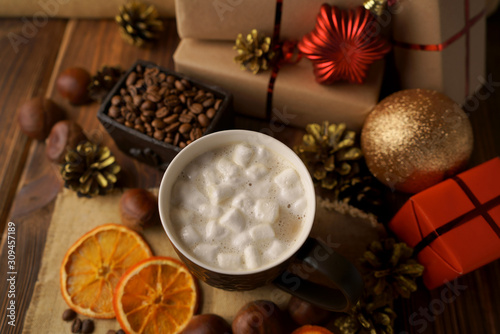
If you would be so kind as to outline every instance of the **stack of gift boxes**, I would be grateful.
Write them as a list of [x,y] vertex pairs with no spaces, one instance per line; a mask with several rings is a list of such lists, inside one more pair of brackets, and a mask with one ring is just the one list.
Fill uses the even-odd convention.
[[[353,130],[360,130],[366,117],[378,102],[384,71],[384,60],[373,62],[362,85],[336,81],[330,85],[321,85],[316,81],[311,60],[304,58],[296,64],[281,66],[273,79],[271,70],[255,74],[242,70],[233,60],[236,54],[233,48],[237,34],[247,35],[252,29],[281,41],[298,41],[314,29],[321,4],[326,3],[343,9],[364,5],[360,0],[285,0],[267,1],[229,0],[205,1],[201,0],[176,1],[177,26],[181,41],[174,55],[176,71],[219,85],[233,93],[235,112],[296,126],[322,122],[345,123]],[[389,225],[399,238],[416,249],[419,261],[425,266],[424,281],[428,288],[434,288],[500,257],[500,159],[497,158],[416,194],[398,212]],[[461,105],[480,88],[485,78],[485,5],[484,0],[392,0],[377,18],[377,30],[392,42],[394,66],[397,70],[400,88],[424,88],[440,91]]]

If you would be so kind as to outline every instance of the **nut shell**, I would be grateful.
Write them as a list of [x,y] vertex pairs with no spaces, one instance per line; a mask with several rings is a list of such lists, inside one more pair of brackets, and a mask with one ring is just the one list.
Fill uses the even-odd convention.
[[76,122],[69,120],[64,120],[56,123],[52,128],[49,135],[46,140],[46,154],[49,160],[58,163],[63,163],[65,155],[68,149],[74,148],[81,142],[87,139],[81,127]]
[[18,110],[18,120],[21,130],[29,137],[41,141],[46,139],[53,125],[57,122],[65,118],[65,112],[56,103],[51,100],[40,97],[36,97],[31,100],[24,103]]
[[231,327],[228,322],[221,317],[217,315],[213,314],[204,314],[200,315],[193,316],[193,317],[187,326],[183,331],[182,334],[231,334]]
[[121,219],[124,225],[137,231],[142,231],[143,228],[154,224],[159,221],[157,198],[150,192],[144,189],[136,188],[125,191],[120,200],[119,206]]
[[91,77],[88,71],[82,68],[76,67],[72,67],[74,68],[69,68],[64,71],[60,73],[56,81],[56,86],[59,93],[71,103],[77,105],[87,103],[90,99],[88,93],[88,87],[91,81]]
[[278,306],[271,301],[261,300],[257,300],[247,304],[240,309],[233,321],[232,326],[233,334],[284,334],[286,331],[282,313]]

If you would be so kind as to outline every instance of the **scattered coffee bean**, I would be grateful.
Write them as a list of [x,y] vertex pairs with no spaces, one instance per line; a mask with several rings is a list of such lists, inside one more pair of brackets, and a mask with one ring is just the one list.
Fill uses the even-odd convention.
[[62,318],[65,321],[70,321],[74,319],[77,315],[77,314],[74,310],[70,309],[66,309],[63,313]]
[[222,99],[217,99],[213,93],[193,85],[188,80],[163,73],[156,67],[148,67],[136,66],[135,70],[130,73],[125,82],[126,87],[120,89],[119,94],[112,97],[108,115],[120,123],[163,142],[182,147],[201,137],[220,106]]
[[109,330],[105,333],[108,334],[115,334],[118,333],[114,330]]
[[79,318],[75,318],[73,322],[71,328],[71,332],[74,333],[80,333],[82,328],[82,322]]
[[125,334],[125,332],[121,329],[120,329],[115,333],[118,334]]
[[86,334],[93,333],[94,329],[94,324],[93,320],[89,319],[85,319],[82,323],[82,329],[81,329],[83,334]]

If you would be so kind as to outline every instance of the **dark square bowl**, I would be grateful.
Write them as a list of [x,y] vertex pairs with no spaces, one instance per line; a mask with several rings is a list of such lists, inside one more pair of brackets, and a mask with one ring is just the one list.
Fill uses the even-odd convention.
[[[203,135],[233,127],[234,117],[232,103],[232,95],[219,87],[196,80],[179,73],[158,66],[153,63],[141,60],[138,60],[122,77],[103,101],[98,112],[97,116],[99,120],[113,139],[120,150],[140,161],[162,169],[166,169],[169,163],[182,148],[157,139],[119,122],[115,119],[109,116],[108,112],[112,104],[111,101],[115,95],[120,95],[120,90],[123,88],[127,89],[126,81],[130,74],[139,65],[145,69],[150,68],[158,68],[161,73],[165,73],[166,76],[173,75],[177,80],[185,79],[189,81],[192,86],[212,93],[215,99],[222,99],[221,103],[210,123],[202,134]],[[145,88],[138,88],[139,92]],[[138,108],[136,113],[141,114]]]

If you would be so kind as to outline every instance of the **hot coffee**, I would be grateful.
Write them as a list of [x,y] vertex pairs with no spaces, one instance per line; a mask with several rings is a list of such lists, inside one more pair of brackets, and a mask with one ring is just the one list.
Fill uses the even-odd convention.
[[170,218],[174,232],[183,244],[185,250],[202,262],[213,267],[234,271],[253,270],[281,260],[287,250],[296,243],[302,233],[308,204],[305,194],[303,181],[291,163],[278,153],[261,145],[252,145],[246,142],[235,142],[204,153],[187,164],[174,183],[170,198]]

